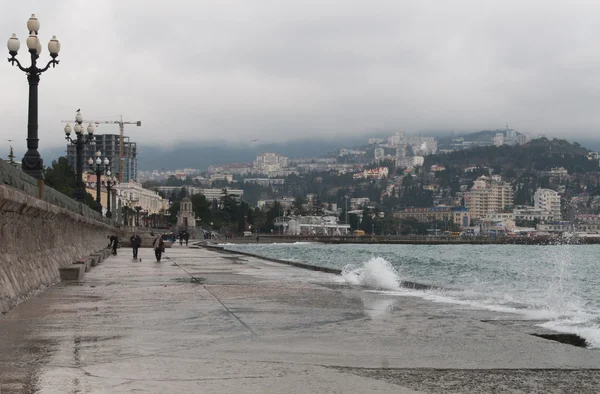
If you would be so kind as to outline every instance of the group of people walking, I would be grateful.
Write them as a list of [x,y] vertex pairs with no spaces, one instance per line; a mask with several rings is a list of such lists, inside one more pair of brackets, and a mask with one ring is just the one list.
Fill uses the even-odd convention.
[[[152,244],[157,262],[160,262],[165,248],[164,242],[162,238],[162,234],[158,234],[153,240]],[[131,244],[132,248],[133,255],[133,259],[138,260],[138,251],[142,244],[142,240],[138,233],[134,233],[129,240]],[[119,239],[118,235],[109,235],[107,238],[109,239],[109,243],[108,247],[112,249],[112,254],[117,256],[117,250],[119,246]],[[186,240],[186,246],[187,244],[187,238]]]

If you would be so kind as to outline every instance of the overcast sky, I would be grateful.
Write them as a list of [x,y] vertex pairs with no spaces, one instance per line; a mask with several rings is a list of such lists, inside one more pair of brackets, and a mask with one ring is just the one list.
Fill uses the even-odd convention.
[[[385,130],[401,130],[412,133],[440,130],[472,131],[502,127],[507,123],[525,133],[569,137],[595,137],[600,124],[600,1],[510,0],[493,1],[425,0],[160,0],[22,0],[1,2],[0,29],[6,39],[15,32],[21,41],[20,61],[26,64],[26,22],[33,11],[41,22],[40,37],[44,47],[41,61],[48,61],[47,42],[54,33],[61,42],[60,65],[42,75],[39,89],[40,145],[56,147],[65,144],[61,120],[72,119],[79,107],[87,120],[116,120],[121,113],[127,120],[142,120],[143,128],[128,127],[132,140],[152,142],[159,146],[197,140],[225,139],[236,142],[258,139],[267,142],[303,137],[339,136]],[[12,139],[20,152],[25,145],[27,118],[27,83],[25,74],[5,61],[0,64],[1,139]],[[101,133],[118,133],[118,126],[104,125],[96,130]]]

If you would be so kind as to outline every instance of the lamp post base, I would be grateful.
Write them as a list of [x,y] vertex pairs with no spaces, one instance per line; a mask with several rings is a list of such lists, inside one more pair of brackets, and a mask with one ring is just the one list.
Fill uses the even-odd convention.
[[28,150],[24,156],[22,160],[22,170],[27,174],[37,179],[43,179],[43,160],[37,150]]

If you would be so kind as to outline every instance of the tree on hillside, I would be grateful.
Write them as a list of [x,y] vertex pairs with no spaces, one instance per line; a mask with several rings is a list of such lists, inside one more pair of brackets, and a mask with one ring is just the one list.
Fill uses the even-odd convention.
[[[76,173],[70,166],[66,157],[59,157],[58,160],[54,160],[51,166],[45,168],[44,172],[45,184],[59,192],[73,199],[74,197],[76,186]],[[97,210],[97,204],[94,197],[86,191],[83,203],[92,209]]]

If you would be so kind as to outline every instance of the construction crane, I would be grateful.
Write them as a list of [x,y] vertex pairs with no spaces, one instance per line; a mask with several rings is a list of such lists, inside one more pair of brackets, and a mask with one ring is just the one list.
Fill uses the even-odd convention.
[[[90,120],[83,120],[82,122],[83,124],[88,123],[94,124],[97,126],[100,124],[118,124],[120,129],[119,166],[118,177],[119,182],[122,182],[123,175],[123,171],[124,145],[124,124],[134,124],[139,127],[141,126],[141,121],[129,122],[131,121],[123,121],[123,117],[121,114],[120,120],[112,121],[108,121],[102,120],[98,121]],[[73,121],[64,121],[63,119],[62,123],[69,123]]]

